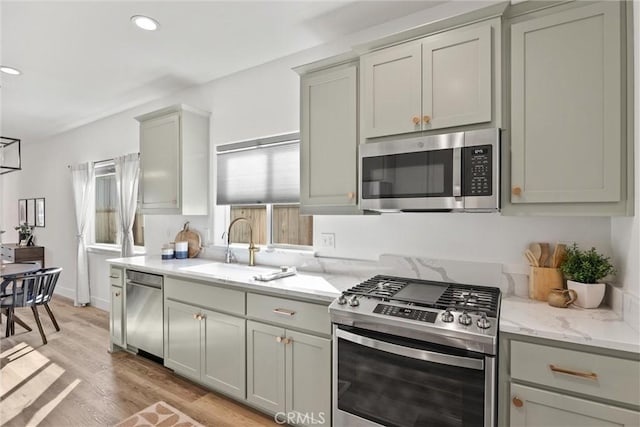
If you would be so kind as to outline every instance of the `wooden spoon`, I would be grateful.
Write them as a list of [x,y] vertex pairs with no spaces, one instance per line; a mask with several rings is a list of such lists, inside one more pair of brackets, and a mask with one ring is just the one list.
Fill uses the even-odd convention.
[[566,256],[566,244],[556,243],[556,244],[553,255],[552,262],[552,266],[553,268],[557,268],[561,265],[564,260]]
[[536,266],[540,266],[540,258],[542,253],[542,249],[539,243],[532,243],[529,245],[529,249],[534,257],[536,261]]
[[540,266],[539,265],[539,261],[538,260],[532,252],[531,250],[527,249],[525,251],[525,255],[529,262],[531,266],[536,267]]
[[547,243],[539,243],[539,244],[541,248],[541,254],[539,260],[539,264],[541,267],[545,267],[550,254],[549,244]]

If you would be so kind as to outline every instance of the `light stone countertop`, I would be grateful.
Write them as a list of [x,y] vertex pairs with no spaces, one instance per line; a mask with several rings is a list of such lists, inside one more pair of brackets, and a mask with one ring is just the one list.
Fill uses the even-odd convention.
[[147,272],[184,278],[208,281],[233,286],[241,287],[245,290],[261,292],[299,298],[325,303],[329,303],[339,296],[341,292],[353,286],[359,282],[357,278],[346,275],[320,273],[299,272],[295,275],[267,282],[255,280],[253,276],[279,271],[278,267],[262,266],[251,267],[240,264],[228,264],[212,260],[196,258],[163,260],[156,256],[135,256],[137,257],[118,258],[106,260],[111,264],[129,269],[139,269]]
[[640,353],[640,333],[623,320],[619,314],[605,307],[597,309],[583,309],[578,307],[560,308],[553,307],[543,302],[517,297],[507,297],[502,299],[500,318],[500,332],[504,332],[526,336],[543,338],[629,352]]

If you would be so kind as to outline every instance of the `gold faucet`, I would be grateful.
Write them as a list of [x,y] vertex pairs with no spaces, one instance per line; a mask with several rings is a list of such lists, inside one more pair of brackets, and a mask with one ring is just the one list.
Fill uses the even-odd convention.
[[248,250],[249,250],[249,266],[255,266],[255,252],[257,252],[261,249],[254,245],[252,229],[250,221],[246,218],[240,217],[233,220],[230,224],[228,228],[227,235],[227,257],[226,262],[229,263],[231,258],[229,256],[230,252],[229,247],[230,243],[231,229],[237,222],[244,221],[248,224],[250,231],[250,242]]

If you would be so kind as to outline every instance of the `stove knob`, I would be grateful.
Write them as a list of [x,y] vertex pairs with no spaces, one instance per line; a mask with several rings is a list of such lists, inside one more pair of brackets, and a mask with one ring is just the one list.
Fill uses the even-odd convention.
[[442,313],[441,318],[443,322],[448,323],[453,322],[454,318],[454,315],[452,314],[450,309],[446,309],[445,312]]
[[350,306],[355,307],[359,305],[359,300],[358,300],[356,295],[353,295],[350,299],[349,297],[348,303]]
[[464,312],[459,316],[458,321],[459,323],[466,326],[470,325],[472,323],[472,319],[470,315],[468,313]]
[[488,329],[491,325],[490,321],[487,318],[485,313],[482,313],[480,318],[477,321],[477,326],[482,329]]
[[337,303],[341,305],[343,305],[347,303],[347,300],[344,294],[341,294],[338,298]]

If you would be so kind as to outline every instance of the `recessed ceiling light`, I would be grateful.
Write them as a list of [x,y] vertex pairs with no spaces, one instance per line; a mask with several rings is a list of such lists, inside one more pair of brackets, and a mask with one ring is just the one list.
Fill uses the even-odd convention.
[[159,27],[159,23],[155,20],[149,17],[142,15],[135,15],[131,17],[131,20],[135,25],[144,30],[151,31],[156,31]]
[[21,71],[15,68],[7,66],[0,66],[0,72],[1,72],[12,75],[21,75],[22,73]]

